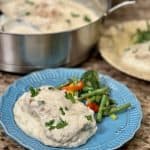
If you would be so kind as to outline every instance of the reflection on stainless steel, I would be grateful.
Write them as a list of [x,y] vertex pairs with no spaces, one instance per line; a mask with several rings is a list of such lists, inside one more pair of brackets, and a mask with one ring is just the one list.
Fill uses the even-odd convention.
[[[79,29],[71,31],[52,34],[30,35],[9,34],[0,32],[0,69],[6,71],[22,73],[28,72],[33,70],[47,68],[47,67],[70,66],[77,65],[87,57],[91,48],[97,41],[99,34],[99,25],[101,22],[101,18],[99,20]],[[103,13],[104,15],[108,10],[109,3],[105,0],[80,0],[78,1],[85,4],[92,9],[93,9],[97,14],[101,4]],[[126,5],[132,2],[126,2]],[[101,14],[100,18],[103,16]]]
[[131,1],[124,1],[121,3],[115,6],[108,10],[108,13],[112,13],[113,12],[121,7],[123,7],[127,5],[134,4],[137,2],[133,0],[129,0]]

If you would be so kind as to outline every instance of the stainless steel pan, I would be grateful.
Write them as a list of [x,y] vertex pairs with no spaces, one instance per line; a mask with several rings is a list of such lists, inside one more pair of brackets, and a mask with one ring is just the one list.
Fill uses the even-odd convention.
[[[24,73],[31,72],[29,71],[40,69],[52,67],[67,66],[73,66],[78,64],[85,60],[89,54],[90,50],[94,44],[96,44],[97,40],[99,36],[99,26],[101,22],[101,18],[111,12],[119,8],[130,4],[134,4],[136,2],[133,0],[123,1],[117,5],[112,8],[111,5],[111,0],[77,0],[81,3],[85,4],[98,14],[100,14],[98,20],[87,25],[81,28],[70,31],[51,34],[29,35],[4,33],[0,32],[0,70],[11,72]],[[102,11],[102,14],[98,13]]]

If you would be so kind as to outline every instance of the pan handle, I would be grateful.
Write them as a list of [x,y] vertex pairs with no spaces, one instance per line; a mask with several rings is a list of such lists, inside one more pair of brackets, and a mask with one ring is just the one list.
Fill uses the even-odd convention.
[[112,7],[107,11],[107,15],[119,9],[120,8],[125,7],[123,6],[131,5],[136,3],[136,0],[126,0],[124,1],[123,1],[116,5]]

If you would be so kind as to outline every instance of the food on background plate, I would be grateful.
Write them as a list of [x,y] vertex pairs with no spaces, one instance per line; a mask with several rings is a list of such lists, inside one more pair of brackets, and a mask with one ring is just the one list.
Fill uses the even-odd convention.
[[138,28],[136,32],[133,36],[134,37],[130,37],[134,40],[133,41],[135,44],[142,43],[149,41],[150,41],[150,25],[148,21],[147,24],[147,28],[146,29],[142,29]]
[[149,42],[145,42],[140,44],[138,44],[131,46],[124,50],[124,52],[122,58],[122,63],[127,66],[129,66],[137,70],[141,70],[141,67],[145,72],[149,72],[150,74],[150,40]]
[[32,137],[37,139],[46,145],[57,147],[76,147],[81,145],[87,142],[87,140],[95,134],[97,130],[96,122],[100,123],[104,117],[110,116],[113,120],[117,120],[117,114],[126,110],[131,107],[130,103],[119,106],[116,103],[110,96],[111,90],[107,87],[99,82],[99,77],[97,71],[88,71],[83,74],[81,78],[72,78],[63,84],[56,87],[48,86],[44,86],[37,88],[30,87],[30,91],[23,94],[17,101],[14,108],[14,117],[17,124],[25,133]]
[[141,68],[145,71],[150,73],[150,25],[147,21],[147,25],[146,29],[143,29],[137,28],[136,32],[130,37],[133,44],[124,50],[124,52],[122,56],[122,62],[124,65],[132,67],[136,69],[137,70],[141,70]]
[[0,3],[0,12],[1,10],[0,17],[0,27],[1,31],[11,33],[23,33],[27,34],[32,33],[50,33],[64,31],[73,29],[84,26],[85,25],[91,22],[96,20],[98,17],[91,9],[86,7],[82,4],[74,1],[66,0],[16,0],[13,0],[9,1],[4,1]]
[[103,57],[111,64],[115,67],[120,70],[136,77],[150,81],[150,30],[150,20],[138,20],[136,21],[129,21],[110,26],[109,28],[103,28],[102,33],[103,31],[102,36],[100,40],[100,50]]

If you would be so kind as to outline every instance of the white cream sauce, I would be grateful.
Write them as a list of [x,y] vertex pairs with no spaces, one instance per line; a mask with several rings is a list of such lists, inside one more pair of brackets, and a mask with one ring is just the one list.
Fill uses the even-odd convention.
[[124,50],[124,52],[121,58],[122,62],[124,65],[132,67],[136,69],[136,70],[140,70],[142,69],[143,71],[150,72],[150,42],[146,42],[141,44],[136,44]]
[[[82,103],[78,101],[75,102],[77,103],[73,103],[69,100],[65,98],[65,96],[64,92],[57,90],[53,89],[51,90],[46,86],[39,88],[41,89],[37,96],[33,97],[31,97],[31,93],[29,92],[24,93],[17,101],[14,107],[14,117],[17,124],[25,133],[32,137],[37,139],[46,145],[57,147],[76,147],[83,144],[93,135],[94,135],[97,129],[96,122],[94,118],[94,112],[87,107]],[[47,122],[51,120],[55,120],[55,124],[60,121],[60,117],[63,121],[67,121],[67,125],[63,128],[57,129],[57,128],[50,130],[49,129],[45,124]],[[91,116],[92,120],[92,121],[87,119],[86,116]],[[65,113],[65,116],[60,109],[61,107]]]
[[[91,22],[96,20],[98,17],[91,9],[86,7],[83,5],[74,1],[68,0],[15,0],[9,0],[11,1],[2,2],[0,8],[4,14],[0,16],[4,19],[0,19],[0,25],[2,28],[2,23],[3,25],[3,30],[4,32],[15,33],[46,33],[51,33],[69,30],[77,28],[85,25]],[[30,27],[28,26],[23,26],[22,28],[22,23],[28,24],[32,25]],[[35,28],[39,30],[37,32]],[[33,28],[32,30],[29,28]],[[4,20],[5,17],[5,22]]]

